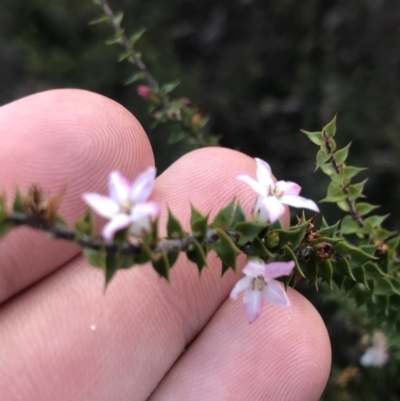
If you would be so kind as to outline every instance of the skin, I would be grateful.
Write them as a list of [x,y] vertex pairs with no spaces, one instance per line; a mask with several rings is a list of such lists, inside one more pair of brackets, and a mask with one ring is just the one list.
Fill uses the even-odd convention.
[[[118,272],[105,293],[103,273],[87,264],[76,246],[60,241],[49,240],[45,234],[19,227],[0,241],[0,392],[3,401],[30,400],[86,401],[123,400],[240,400],[307,401],[318,400],[326,383],[330,369],[331,353],[327,332],[319,315],[310,303],[293,289],[287,291],[292,304],[287,310],[265,304],[261,317],[251,326],[246,320],[241,296],[236,302],[229,299],[230,290],[241,276],[230,271],[220,279],[220,263],[213,254],[208,257],[210,266],[199,278],[196,267],[182,256],[171,272],[171,284],[159,278],[150,266],[142,266]],[[137,120],[123,107],[109,99],[86,91],[68,89],[44,92],[27,97],[0,108],[0,190],[5,190],[9,205],[17,184],[23,190],[36,181],[49,194],[54,195],[67,185],[60,212],[70,224],[82,216],[85,208],[81,195],[85,192],[107,193],[107,179],[111,170],[119,170],[131,180],[155,161],[147,136]],[[157,179],[152,198],[161,204],[161,227],[165,227],[167,204],[188,229],[190,202],[203,212],[213,215],[236,196],[249,216],[258,196],[235,177],[238,173],[256,176],[254,159],[235,151],[221,148],[208,148],[192,152],[181,158]],[[238,258],[239,271],[246,260]]]

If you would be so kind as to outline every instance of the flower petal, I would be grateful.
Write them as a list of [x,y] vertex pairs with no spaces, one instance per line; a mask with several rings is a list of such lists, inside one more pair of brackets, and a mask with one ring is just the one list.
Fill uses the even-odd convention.
[[131,182],[126,178],[118,171],[115,171],[110,174],[109,183],[109,192],[111,199],[115,201],[116,203],[120,204],[127,201],[129,192],[131,186]]
[[259,183],[268,188],[272,187],[274,184],[274,182],[272,178],[272,172],[269,164],[261,159],[255,158],[257,165],[257,178],[259,182]]
[[84,201],[98,214],[103,217],[110,219],[119,213],[119,205],[113,200],[111,198],[94,193],[87,193],[83,195]]
[[271,279],[264,288],[262,292],[263,298],[268,302],[275,305],[283,308],[287,308],[290,306],[290,302],[286,292],[282,284],[278,280]]
[[278,181],[275,185],[283,194],[284,195],[294,195],[298,196],[301,191],[301,187],[297,184],[293,182],[287,181]]
[[157,202],[152,201],[144,203],[138,204],[132,208],[131,213],[132,222],[133,221],[135,221],[145,216],[152,217],[156,217],[159,213],[159,206]]
[[269,219],[270,222],[273,223],[277,220],[284,214],[285,210],[285,208],[278,198],[269,196],[263,199],[263,205],[267,211]]
[[260,195],[265,196],[263,197],[267,196],[268,192],[268,188],[267,188],[261,184],[250,177],[246,175],[240,174],[242,175],[238,175],[236,178],[243,181],[249,185],[252,189]]
[[289,261],[287,262],[272,262],[267,264],[263,266],[264,270],[263,275],[266,278],[274,279],[275,278],[283,276],[286,276],[290,275],[295,266],[295,265],[294,261]]
[[235,285],[230,294],[230,298],[235,300],[241,292],[245,290],[251,286],[251,283],[253,279],[254,278],[246,276],[242,278],[241,278]]
[[266,264],[258,261],[258,260],[253,259],[248,261],[248,262],[244,267],[242,271],[246,276],[252,277],[254,278],[261,275],[264,276],[265,272]]
[[159,207],[158,203],[154,202],[148,202],[137,205],[132,209],[131,214],[131,223],[130,232],[134,235],[138,237],[149,232],[151,228],[151,218],[156,217],[159,213]]
[[245,304],[246,316],[249,322],[250,323],[254,322],[260,315],[262,310],[263,302],[262,292],[259,290],[255,290],[249,289],[244,292],[244,300]]
[[104,227],[102,231],[102,235],[105,240],[110,241],[112,240],[116,232],[120,230],[129,226],[131,222],[131,219],[129,215],[125,214],[118,214],[107,224]]
[[264,201],[265,196],[260,195],[257,200],[256,205],[254,211],[254,213],[258,214],[257,219],[258,222],[261,223],[267,223],[269,219],[268,217],[268,213],[266,209],[263,204],[263,199]]
[[146,201],[150,196],[154,186],[154,182],[156,174],[156,167],[151,166],[137,177],[133,184],[129,194],[129,199],[135,203],[142,203]]
[[303,208],[312,210],[316,212],[319,212],[319,208],[315,202],[309,199],[304,198],[300,196],[288,195],[284,195],[279,198],[281,202],[290,206],[298,208]]

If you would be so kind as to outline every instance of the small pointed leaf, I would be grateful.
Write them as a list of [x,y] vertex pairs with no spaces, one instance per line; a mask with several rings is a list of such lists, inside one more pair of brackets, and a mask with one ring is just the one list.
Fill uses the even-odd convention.
[[144,74],[141,72],[137,72],[133,74],[129,77],[129,78],[125,80],[123,84],[126,85],[128,85],[143,79],[144,78]]
[[231,239],[223,230],[217,229],[219,240],[214,243],[212,247],[224,264],[231,268],[236,272],[236,259],[238,254],[239,256],[240,251]]
[[265,227],[265,225],[263,224],[254,223],[243,221],[245,222],[240,222],[236,224],[235,223],[234,229],[240,233],[240,238],[238,242],[239,245],[243,245],[249,242],[254,240]]
[[193,244],[191,245],[189,249],[186,253],[188,259],[197,265],[200,274],[204,267],[208,267],[207,259],[205,250],[203,248],[197,240],[194,240]]
[[208,216],[203,216],[192,204],[191,206],[191,214],[190,223],[193,235],[200,238],[204,238],[206,236]]
[[231,225],[232,215],[234,207],[235,201],[233,200],[225,207],[220,210],[215,217],[213,222],[212,225],[214,228],[224,228],[228,229]]
[[323,145],[322,132],[310,132],[302,130],[300,131],[305,134],[306,134],[309,139],[315,144],[319,146]]
[[335,117],[326,125],[324,127],[322,131],[327,133],[329,137],[334,137],[336,132],[336,114]]
[[186,234],[183,229],[179,221],[169,208],[168,209],[167,234],[168,238],[172,239],[183,238]]
[[14,200],[12,210],[15,213],[25,213],[25,208],[23,200],[23,198],[19,189],[17,187]]
[[338,166],[342,166],[346,160],[348,155],[349,149],[351,145],[351,141],[347,146],[339,150],[334,153],[334,158]]

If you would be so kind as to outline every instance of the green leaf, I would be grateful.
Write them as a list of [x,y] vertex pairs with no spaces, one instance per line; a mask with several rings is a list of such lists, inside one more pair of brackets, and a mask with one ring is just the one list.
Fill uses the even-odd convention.
[[127,85],[128,85],[143,79],[144,78],[144,74],[141,72],[137,72],[133,74],[122,84]]
[[116,34],[111,38],[105,41],[105,45],[111,45],[118,44],[122,45],[123,44],[123,40],[121,35],[120,34]]
[[176,262],[179,256],[179,252],[175,252],[169,251],[167,254],[167,256],[170,268],[172,268]]
[[108,16],[107,15],[103,15],[105,16],[100,17],[89,22],[89,25],[93,25],[98,24],[105,22],[108,22],[109,20]]
[[235,224],[234,229],[234,230],[239,232],[240,234],[240,238],[238,242],[239,245],[244,245],[249,242],[253,241],[265,227],[265,225],[263,224],[254,223],[248,222],[244,221],[246,222],[239,222]]
[[328,187],[327,196],[319,202],[336,202],[341,201],[345,199],[345,195],[343,193],[341,186],[337,183],[333,181],[331,181]]
[[115,14],[113,20],[113,21],[116,25],[120,25],[123,19],[123,12],[118,12],[120,13]]
[[338,274],[349,277],[353,280],[356,280],[351,270],[349,262],[347,258],[343,257],[342,259],[336,260],[332,260],[333,271],[337,274]]
[[327,133],[328,136],[332,138],[333,137],[335,136],[336,130],[336,114],[335,117],[326,125],[324,127],[322,131]]
[[0,197],[0,238],[4,237],[13,227],[13,224],[10,222],[6,222],[8,215],[6,208],[6,200],[5,195],[1,196]]
[[131,255],[119,254],[119,268],[121,269],[125,269],[133,267],[135,264],[136,263],[134,255]]
[[141,29],[131,35],[128,40],[131,46],[134,47],[136,43],[142,36],[145,33],[146,29]]
[[113,243],[117,244],[120,246],[121,246],[128,241],[129,228],[124,228],[126,229],[123,229],[116,231],[113,239]]
[[357,175],[361,172],[366,170],[366,168],[362,168],[350,166],[342,166],[341,171],[344,178],[346,184],[350,182],[351,178],[355,177]]
[[400,239],[400,236],[395,236],[397,237],[390,239],[392,240],[387,241],[387,245],[390,251],[393,251],[398,247]]
[[127,51],[120,54],[118,58],[118,62],[120,62],[132,56],[133,52],[130,50],[131,51]]
[[378,278],[386,276],[386,275],[377,265],[370,261],[368,261],[363,265],[365,273],[366,279],[369,280]]
[[255,237],[253,241],[242,248],[242,250],[246,255],[251,256],[267,257],[269,259],[273,259],[274,255],[268,250],[261,239],[257,237]]
[[169,208],[168,209],[167,234],[168,238],[172,239],[183,238],[186,234],[183,229],[179,221]]
[[348,197],[353,200],[355,200],[360,197],[364,197],[362,194],[362,192],[364,188],[364,186],[368,179],[365,179],[365,180],[361,182],[356,184],[352,184],[347,187],[348,191]]
[[322,236],[333,237],[335,236],[339,226],[340,222],[339,220],[336,224],[329,226],[328,227],[325,220],[323,226],[319,231]]
[[224,264],[231,268],[236,272],[236,257],[240,254],[240,250],[236,246],[229,236],[221,229],[216,229],[219,237],[219,240],[214,243],[212,247]]
[[107,254],[105,260],[105,288],[108,286],[111,280],[117,271],[118,269],[118,264],[119,260],[118,255],[114,254]]
[[[334,167],[330,163],[326,163],[319,166],[323,172],[325,174],[329,176],[330,177],[334,177],[338,175]],[[340,179],[340,176],[339,177]]]
[[330,159],[331,155],[327,153],[326,149],[324,148],[319,149],[316,156],[316,162],[317,168],[322,166],[323,165]]
[[293,226],[286,230],[275,230],[279,235],[279,243],[278,247],[281,248],[288,244],[292,249],[296,249],[300,244],[303,240],[308,226],[309,226],[309,221],[307,221],[302,224],[297,226]]
[[25,213],[25,207],[24,203],[23,198],[19,189],[17,187],[14,200],[12,208],[12,211],[15,213]]
[[332,290],[332,288],[333,268],[330,259],[325,259],[317,261],[318,268],[318,272],[322,279],[326,281]]
[[347,146],[339,150],[334,153],[334,158],[336,162],[339,166],[342,166],[345,161],[346,161],[348,154],[349,149],[351,145],[351,141]]
[[84,217],[80,220],[76,221],[74,225],[76,230],[81,236],[86,235],[92,237],[94,236],[95,232],[95,228],[94,217],[93,213],[90,208],[87,208]]
[[302,130],[301,131],[302,133],[306,134],[309,139],[315,144],[319,146],[321,146],[323,143],[322,132],[310,132]]
[[374,291],[373,291],[375,295],[391,295],[393,294],[400,295],[400,292],[398,288],[398,283],[396,283],[396,285],[394,280],[386,277],[382,277],[374,281]]
[[191,213],[190,224],[193,235],[200,238],[204,238],[206,236],[208,225],[207,227],[208,216],[205,216],[200,213],[192,204],[191,207]]
[[106,254],[104,250],[97,250],[85,248],[84,247],[83,252],[86,258],[90,265],[104,269],[105,269],[106,265]]
[[204,267],[208,267],[207,259],[205,250],[203,248],[197,240],[194,240],[193,244],[192,244],[186,252],[187,258],[191,261],[196,264],[199,271],[200,274],[203,268]]
[[235,210],[233,214],[232,225],[234,227],[236,223],[246,221],[246,216],[239,202],[238,201]]
[[160,91],[164,94],[168,94],[174,90],[180,83],[180,81],[177,81],[173,82],[167,83],[163,85],[162,84]]
[[213,222],[212,225],[214,228],[224,228],[228,229],[231,225],[232,215],[234,207],[235,201],[233,200],[225,207],[220,210],[215,217]]
[[362,216],[368,214],[372,211],[377,208],[379,208],[379,206],[369,204],[369,203],[362,202],[355,204],[356,208],[356,209],[359,215]]
[[165,251],[162,251],[152,262],[153,267],[160,276],[165,278],[168,282],[169,280],[169,274],[170,266],[169,261],[167,255]]
[[298,273],[301,277],[306,277],[302,269],[296,256],[293,251],[290,247],[286,245],[283,249],[285,254],[281,257],[277,257],[277,261],[294,261],[295,263],[295,267],[294,271]]
[[352,218],[350,215],[348,215],[344,217],[341,223],[340,233],[343,235],[356,233],[359,229],[358,225],[357,224]]
[[365,225],[369,225],[374,228],[377,227],[381,226],[381,225],[386,218],[390,215],[388,213],[387,215],[381,216],[376,215],[372,216],[369,217],[364,220]]

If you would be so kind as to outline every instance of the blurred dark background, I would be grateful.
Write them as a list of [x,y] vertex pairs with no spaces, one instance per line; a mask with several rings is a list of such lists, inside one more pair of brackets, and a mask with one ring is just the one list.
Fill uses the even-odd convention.
[[[387,228],[400,230],[400,139],[400,0],[227,0],[109,0],[113,10],[125,12],[124,24],[130,33],[144,27],[148,29],[137,46],[154,75],[163,82],[179,79],[182,83],[173,94],[190,97],[210,118],[210,131],[222,136],[221,144],[267,160],[278,177],[299,182],[306,197],[322,199],[325,195],[327,181],[320,172],[313,174],[316,148],[299,130],[318,130],[338,113],[338,144],[343,146],[352,141],[349,164],[370,168],[361,178],[370,177],[366,189],[370,203],[382,205],[381,214],[391,213]],[[182,145],[174,145],[165,152],[168,134],[166,126],[150,130],[151,121],[146,111],[146,104],[136,96],[136,87],[121,84],[133,71],[129,63],[116,63],[120,48],[102,44],[113,33],[107,25],[88,26],[88,22],[101,15],[100,9],[88,0],[0,0],[0,105],[29,94],[52,88],[75,87],[91,90],[112,98],[133,112],[148,132],[153,143],[158,169],[163,170],[184,152]],[[361,382],[373,387],[363,395],[345,394],[333,380],[323,400],[373,400],[378,399],[399,400],[389,374],[359,370],[355,377],[364,378]],[[336,208],[323,204],[323,211],[332,224],[341,216]],[[335,362],[333,372],[341,372],[354,361],[345,353],[344,361]],[[328,325],[337,307],[325,304],[325,317]],[[340,340],[356,344],[359,337],[350,330],[349,338]],[[377,381],[370,377],[382,377],[384,385],[378,392]]]

